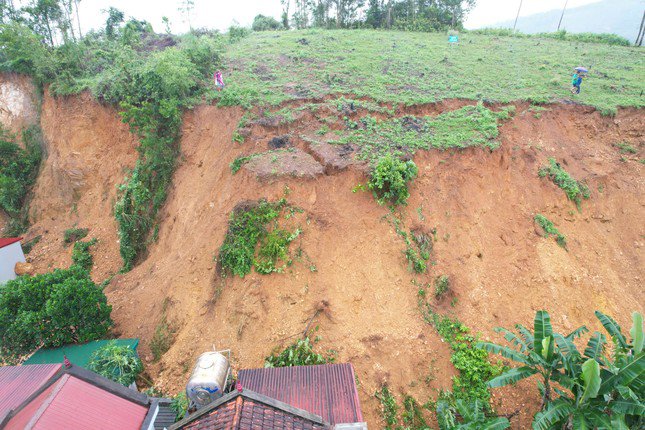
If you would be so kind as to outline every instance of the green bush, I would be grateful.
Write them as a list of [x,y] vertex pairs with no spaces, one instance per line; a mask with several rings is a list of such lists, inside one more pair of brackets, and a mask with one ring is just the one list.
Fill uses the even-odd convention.
[[398,425],[398,415],[399,407],[396,402],[396,400],[390,391],[387,385],[383,385],[380,390],[376,390],[375,397],[380,401],[383,419],[385,423],[385,429],[392,430],[400,428]]
[[548,177],[559,187],[564,191],[569,199],[569,200],[574,201],[579,210],[582,198],[587,199],[590,197],[590,191],[586,185],[576,180],[552,158],[549,159],[549,165],[541,168],[538,173],[540,177]]
[[417,176],[418,170],[413,160],[403,161],[390,155],[384,155],[377,163],[373,169],[368,183],[368,187],[373,193],[379,204],[389,203],[396,206],[397,205],[406,204],[409,197],[408,184],[411,181]]
[[276,352],[265,359],[264,367],[268,368],[277,367],[286,367],[334,363],[334,358],[331,354],[327,356],[314,352],[313,348],[318,339],[311,340],[307,337],[298,340],[281,352]]
[[72,253],[72,259],[73,265],[80,267],[86,271],[90,272],[93,266],[93,255],[89,252],[89,248],[97,243],[97,239],[95,238],[89,241],[79,241],[75,242]]
[[448,275],[441,275],[435,279],[435,298],[439,300],[447,293],[449,292],[450,288],[450,280]]
[[88,369],[125,386],[128,386],[134,382],[139,374],[143,371],[143,365],[135,350],[126,345],[119,346],[113,341],[94,352],[90,358],[88,365]]
[[102,291],[90,279],[87,271],[78,266],[73,266],[68,269],[55,271],[41,275],[20,277],[0,286],[0,359],[12,362],[40,347],[57,347],[70,343],[82,343],[104,337],[112,324],[110,317],[111,307]]
[[64,230],[64,243],[69,244],[74,243],[83,238],[86,237],[89,231],[87,228],[72,228]]
[[259,14],[255,16],[253,21],[252,28],[253,31],[262,31],[279,30],[283,29],[282,24],[272,17]]
[[179,421],[185,417],[188,411],[189,404],[185,390],[172,397],[172,401],[170,406],[175,414],[175,422]]

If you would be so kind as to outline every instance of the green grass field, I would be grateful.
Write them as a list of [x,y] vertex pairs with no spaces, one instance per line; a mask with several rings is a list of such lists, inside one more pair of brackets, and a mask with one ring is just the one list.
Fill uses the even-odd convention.
[[[330,94],[350,94],[360,97],[368,97],[376,101],[409,104],[428,103],[450,98],[483,99],[499,102],[530,100],[537,103],[562,100],[573,100],[596,107],[605,113],[613,113],[618,106],[642,107],[645,103],[641,93],[645,92],[645,57],[641,48],[612,46],[601,44],[564,41],[549,39],[501,37],[468,33],[461,35],[459,46],[449,46],[446,35],[438,34],[360,30],[305,30],[301,31],[255,33],[228,47],[224,60],[227,91],[252,103],[278,104],[284,101],[299,98],[315,98]],[[590,76],[583,82],[581,95],[573,96],[569,91],[573,68],[580,65],[590,68]]]

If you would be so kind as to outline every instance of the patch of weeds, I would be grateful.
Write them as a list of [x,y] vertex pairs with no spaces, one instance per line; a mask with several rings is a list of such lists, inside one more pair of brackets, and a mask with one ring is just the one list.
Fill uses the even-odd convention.
[[241,169],[243,165],[249,161],[253,157],[251,156],[238,156],[234,161],[230,163],[230,168],[233,174],[235,174]]
[[150,349],[153,355],[153,360],[156,362],[169,350],[172,345],[174,338],[174,331],[167,321],[165,314],[164,314],[160,322],[155,329],[155,331],[150,343]]
[[[292,233],[282,229],[276,228],[271,231],[260,241],[260,245],[254,263],[255,268],[258,273],[265,274],[269,274],[275,272],[282,272],[287,265],[291,264],[291,260],[288,255],[288,245],[300,235],[301,230],[299,229]],[[286,262],[283,266],[277,266],[278,261]]]
[[496,150],[500,143],[494,140],[499,136],[498,121],[509,117],[509,109],[493,112],[480,104],[474,106],[466,106],[460,109],[444,113],[435,117],[418,117],[408,116],[381,121],[369,116],[362,118],[359,123],[353,122],[348,125],[348,131],[337,140],[329,143],[344,144],[356,144],[359,148],[358,158],[367,160],[373,165],[382,157],[389,154],[395,157],[408,157],[420,149],[427,149],[434,148],[438,149],[463,148],[478,146]]
[[418,217],[420,221],[425,221],[425,217],[423,213],[423,207],[421,206],[419,206],[416,210]]
[[398,429],[398,412],[399,408],[394,397],[390,391],[387,385],[383,385],[380,390],[376,390],[375,397],[381,402],[383,420],[385,423],[384,429],[389,430],[393,430]]
[[435,287],[435,291],[434,295],[437,300],[441,300],[450,290],[450,280],[448,275],[441,275],[436,278],[434,282]]
[[421,410],[422,406],[412,397],[409,395],[404,396],[403,406],[402,419],[406,429],[423,430],[429,430],[430,428],[425,419]]
[[639,151],[634,147],[625,142],[615,143],[615,147],[618,148],[619,152],[623,154],[635,154]]
[[[221,275],[231,274],[243,277],[255,266],[257,272],[265,274],[283,270],[291,261],[287,253],[288,246],[301,232],[300,228],[291,233],[277,226],[277,220],[284,209],[288,207],[285,198],[275,202],[270,202],[263,200],[256,202],[247,202],[237,205],[230,217],[228,230],[224,241],[219,251],[218,259],[218,269]],[[285,264],[280,267],[276,265],[281,259]],[[273,222],[273,229],[269,230],[268,225]],[[292,214],[297,212],[296,208]]]
[[587,200],[590,196],[590,191],[586,185],[576,180],[551,157],[549,160],[549,165],[541,168],[537,174],[541,177],[548,177],[559,187],[563,190],[569,199],[574,202],[579,209],[583,198]]
[[175,413],[175,422],[179,421],[185,417],[188,411],[189,403],[186,394],[185,390],[179,393],[172,398],[172,401],[170,406],[171,410]]
[[34,246],[38,243],[39,243],[42,238],[42,235],[37,235],[32,239],[22,244],[23,253],[26,255],[30,253]]
[[97,243],[97,239],[95,238],[88,241],[79,241],[75,242],[72,252],[72,259],[73,265],[78,266],[89,272],[93,266],[93,258],[90,252],[89,253],[89,248]]
[[540,226],[545,233],[545,235],[548,239],[551,235],[555,236],[558,245],[567,250],[566,237],[560,233],[551,221],[544,216],[540,214],[536,214],[534,217],[534,221]]
[[86,237],[89,231],[87,228],[72,228],[64,230],[64,243],[67,245],[71,244],[77,241]]
[[412,160],[404,161],[389,154],[380,158],[372,171],[368,184],[368,188],[372,191],[379,204],[389,203],[395,206],[405,204],[410,195],[408,189],[408,183],[414,179],[418,173],[418,168]]
[[460,375],[453,377],[453,392],[456,399],[461,399],[470,401],[477,400],[484,404],[486,410],[490,410],[490,393],[486,384],[489,380],[503,372],[503,366],[499,364],[494,365],[489,362],[487,352],[476,346],[477,338],[469,333],[469,329],[458,320],[435,313],[423,297],[419,295],[419,304],[422,315],[425,321],[435,327],[440,336],[449,344],[452,350],[451,362],[458,371]]
[[431,238],[420,230],[411,231],[409,233],[405,231],[400,219],[395,216],[389,214],[385,217],[395,229],[396,233],[404,240],[406,247],[404,254],[409,264],[410,269],[417,273],[423,273],[427,270],[427,266],[426,262],[429,258],[430,252],[432,249],[432,242]]
[[316,131],[316,134],[322,136],[326,134],[330,131],[330,129],[328,125],[324,124],[321,128]]
[[312,340],[308,337],[304,337],[303,339],[299,339],[281,352],[275,352],[271,355],[265,358],[264,368],[283,367],[287,367],[333,363],[335,359],[332,353],[325,355],[314,352],[314,346],[319,340],[318,336]]

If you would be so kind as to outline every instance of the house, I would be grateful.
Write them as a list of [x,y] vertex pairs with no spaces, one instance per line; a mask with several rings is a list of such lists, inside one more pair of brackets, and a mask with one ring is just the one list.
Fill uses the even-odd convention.
[[170,427],[170,430],[207,429],[281,429],[285,428],[302,429],[368,429],[363,420],[356,385],[353,367],[348,363],[344,364],[333,364],[240,370],[238,374],[238,390],[228,394],[192,414]]
[[26,262],[20,242],[23,238],[19,237],[17,238],[0,238],[0,284],[16,278],[15,270],[15,266],[18,262],[22,263]]
[[72,365],[66,367],[60,364],[41,364],[37,365],[10,366],[0,367],[0,430],[12,430],[16,429],[43,430],[84,429],[88,430],[109,429],[134,430],[161,430],[168,427],[174,420],[174,414],[170,408],[170,399],[150,398],[145,394],[137,392],[80,367]]

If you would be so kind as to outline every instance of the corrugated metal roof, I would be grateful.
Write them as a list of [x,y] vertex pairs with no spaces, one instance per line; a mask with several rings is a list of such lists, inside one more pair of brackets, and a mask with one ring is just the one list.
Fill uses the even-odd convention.
[[136,351],[140,339],[115,339],[113,340],[102,340],[94,341],[83,344],[76,344],[66,345],[58,348],[50,349],[41,349],[37,351],[28,359],[23,363],[25,365],[51,363],[62,363],[65,355],[72,364],[86,368],[93,352],[111,342],[115,342],[118,346],[127,346]]
[[330,424],[362,422],[363,420],[355,380],[353,368],[349,362],[342,364],[333,364],[276,368],[248,369],[239,371],[238,378],[242,387],[293,406],[321,416]]
[[12,418],[6,426],[7,430],[25,429],[25,423],[29,423],[29,428],[33,430],[63,430],[74,429],[95,430],[104,429],[139,430],[148,411],[148,408],[122,398],[66,373],[51,387],[44,392]]
[[18,237],[16,238],[0,238],[0,248],[10,245],[23,239],[21,238],[23,237]]
[[11,410],[17,407],[42,386],[61,368],[61,364],[45,364],[47,365],[27,366],[10,366],[0,367],[0,418],[6,415]]

